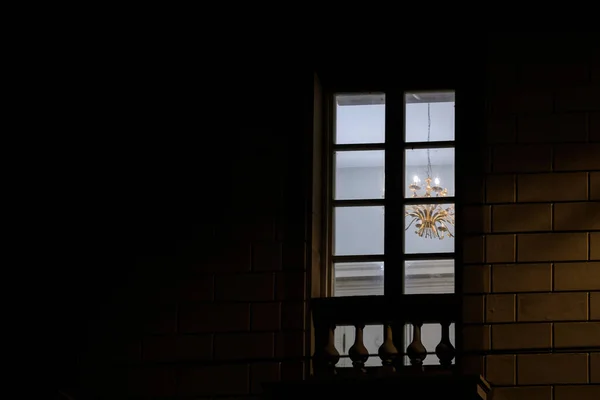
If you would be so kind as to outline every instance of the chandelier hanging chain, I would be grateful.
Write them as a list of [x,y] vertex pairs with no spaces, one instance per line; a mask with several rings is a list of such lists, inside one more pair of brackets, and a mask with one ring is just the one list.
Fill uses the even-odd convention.
[[[430,142],[431,126],[431,124],[430,103],[427,103],[428,121],[428,127],[427,142]],[[430,157],[430,150],[428,146],[427,151],[427,158],[428,162],[427,167],[427,176],[430,177],[434,174],[432,174],[432,169]]]
[[[454,237],[453,232],[449,229],[454,226],[454,209],[453,205],[445,207],[441,204],[435,203],[430,204],[409,205],[405,212],[405,216],[410,218],[406,227],[407,230],[414,225],[416,229],[415,233],[422,238],[433,239],[443,239],[447,237]],[[433,175],[430,153],[430,148],[427,146],[427,161],[425,185],[421,186],[420,180],[417,175],[409,186],[409,188],[413,193],[412,197],[430,198],[434,192],[437,197],[445,197],[448,193],[447,189],[440,186],[440,182],[438,178],[432,179]],[[427,103],[427,142],[430,142],[431,128],[431,116],[430,103]],[[426,190],[421,196],[417,192],[423,188]]]

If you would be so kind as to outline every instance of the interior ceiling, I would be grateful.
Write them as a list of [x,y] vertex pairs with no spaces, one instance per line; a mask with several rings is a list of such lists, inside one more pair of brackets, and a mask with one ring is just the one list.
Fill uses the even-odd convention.
[[[453,100],[454,93],[409,93],[405,96],[412,101],[405,104],[405,142],[450,141],[454,140],[454,102],[441,100]],[[371,94],[369,95],[350,95],[338,96],[338,100],[342,98],[347,98],[346,104],[353,105],[340,105],[339,100],[336,109],[336,144],[383,143],[385,135],[385,116],[386,108],[383,95]],[[383,151],[353,151],[337,153],[337,168],[364,167],[381,167],[383,163]],[[429,151],[432,165],[449,165],[454,164],[454,154],[453,149],[438,149]],[[421,149],[407,152],[406,165],[419,166],[427,164],[427,151]]]

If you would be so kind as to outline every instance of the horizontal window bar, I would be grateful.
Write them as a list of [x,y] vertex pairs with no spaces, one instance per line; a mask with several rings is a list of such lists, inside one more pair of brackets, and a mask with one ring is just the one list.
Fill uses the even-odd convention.
[[[331,257],[334,263],[343,263],[366,262],[385,262],[386,255],[380,254],[382,255],[339,255]],[[450,252],[448,253],[425,253],[405,254],[401,257],[405,260],[455,260],[455,252]]]
[[[338,151],[346,151],[369,150],[385,150],[387,144],[383,143],[355,143],[351,144],[333,144],[333,150]],[[410,142],[404,143],[405,149],[416,149],[439,148],[456,148],[456,141],[445,141],[433,142],[429,142]]]
[[372,206],[384,206],[385,200],[381,199],[357,199],[353,200],[333,200],[333,207],[351,207]]
[[406,260],[446,260],[446,259],[450,260],[454,260],[455,256],[455,253],[424,253],[408,254],[404,254],[403,257]]
[[452,148],[456,147],[456,141],[444,141],[434,142],[428,141],[430,142],[413,142],[405,143],[404,146],[407,149],[417,149],[438,148]]
[[[398,204],[410,205],[433,204],[455,204],[455,197],[445,196],[447,197],[420,197],[416,198],[408,197],[398,202]],[[333,200],[332,203],[334,207],[350,207],[373,206],[385,206],[385,199],[349,199],[347,200]]]
[[383,255],[339,255],[332,257],[332,263],[348,263],[369,262],[385,262],[385,256]]
[[336,151],[350,151],[371,150],[384,150],[386,146],[384,143],[360,143],[358,144],[335,144],[332,148]]
[[417,198],[410,197],[403,199],[401,202],[406,205],[435,204],[455,204],[455,197],[447,196],[445,197],[415,197]]

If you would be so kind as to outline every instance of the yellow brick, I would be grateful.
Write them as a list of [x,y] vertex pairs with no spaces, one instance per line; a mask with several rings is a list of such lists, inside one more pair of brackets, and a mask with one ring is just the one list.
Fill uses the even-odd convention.
[[600,292],[594,292],[590,293],[590,319],[595,320],[600,320]]
[[551,171],[552,167],[552,148],[550,145],[528,144],[508,144],[504,145],[497,145],[493,147],[492,156],[492,167],[494,172],[506,173],[509,172],[538,172]]
[[486,265],[468,265],[463,268],[463,293],[490,293],[490,266]]
[[[555,107],[558,112],[557,115],[571,115],[580,117],[585,114],[580,112],[570,113],[570,111],[597,111],[600,107],[600,102],[597,93],[597,89],[595,86],[583,84],[584,85],[572,85],[568,87],[564,87],[555,93]],[[579,125],[573,124],[572,129]]]
[[491,263],[506,263],[515,261],[515,235],[488,235],[486,238],[486,262]]
[[573,293],[552,293],[530,294],[519,294],[517,297],[517,321],[559,321],[563,320],[572,321],[583,321],[587,320],[588,312],[588,304],[587,293],[581,292]]
[[514,294],[493,294],[487,296],[486,303],[486,322],[514,322],[516,317],[515,313],[516,297]]
[[459,222],[463,228],[464,232],[468,234],[489,232],[491,228],[491,206],[472,205],[463,207],[462,217]]
[[[600,112],[590,112],[589,129],[590,133],[589,136],[589,140],[593,142],[600,142]],[[599,78],[596,82],[600,82],[600,67],[600,63],[596,63],[594,71],[595,73],[595,77]]]
[[552,400],[552,386],[539,386],[537,387],[499,387],[493,389],[493,399],[496,400]]
[[515,371],[516,357],[513,355],[488,355],[486,358],[486,378],[492,385],[515,385]]
[[595,400],[600,399],[600,385],[578,385],[576,386],[556,386],[554,390],[554,400]]
[[577,172],[575,173],[559,173],[537,174],[525,174],[517,176],[517,202],[540,202],[563,201],[575,201],[587,199],[587,174],[583,172]]
[[517,356],[517,384],[522,385],[568,384],[587,383],[588,377],[588,354],[524,354]]
[[592,232],[594,233],[590,233],[590,260],[600,260],[600,232]]
[[577,203],[558,203],[554,205],[554,231],[572,231],[577,230],[581,231],[590,230],[596,230],[600,229],[600,202],[581,202]]
[[478,295],[474,296],[463,296],[463,322],[468,323],[483,323],[485,318],[485,311],[484,300],[485,300],[483,295]]
[[591,172],[590,175],[590,200],[600,200],[600,172]]
[[582,143],[572,144],[562,144],[555,147],[554,154],[554,165],[555,171],[581,171],[600,170],[600,144],[596,143]]
[[549,323],[527,323],[523,324],[508,324],[492,325],[492,348],[496,350],[516,350],[547,349],[552,347],[552,325]]
[[[557,114],[543,113],[543,114],[520,117],[518,121],[518,132],[519,140],[526,142],[557,142],[580,141],[585,141],[586,131],[586,118],[584,113],[563,113]],[[540,94],[540,96],[546,97],[548,94]]]
[[576,322],[572,323],[554,323],[555,346],[556,348],[565,347],[569,348],[580,347],[592,347],[596,346],[600,347],[600,322]]
[[533,231],[550,231],[552,227],[552,210],[550,204],[512,204],[508,205],[501,205],[493,206],[492,213],[493,226],[492,227],[493,232],[510,232],[515,233]]
[[590,375],[592,384],[593,383],[600,383],[600,353],[597,352],[595,353],[590,354],[590,369],[591,374]]
[[463,258],[465,263],[470,264],[482,264],[484,261],[484,236],[466,236],[463,241]]
[[493,292],[517,292],[540,291],[550,291],[552,288],[552,265],[548,263],[546,264],[522,264],[494,265],[492,269]]
[[480,355],[474,355],[465,355],[462,359],[461,366],[461,370],[463,374],[476,375],[484,375],[484,357]]
[[554,290],[557,291],[584,290],[600,290],[600,262],[584,262],[580,263],[556,263],[554,266]]
[[517,260],[521,262],[567,261],[587,260],[587,233],[544,233],[542,234],[523,234],[517,236],[518,249]]
[[473,351],[490,350],[490,325],[472,325],[470,326],[465,326],[463,329],[463,346],[464,350],[469,351]]
[[473,176],[471,177],[466,177],[457,181],[456,183],[457,187],[457,192],[462,194],[462,198],[465,204],[480,204],[484,203],[484,191],[485,181],[483,177],[477,176]]
[[513,116],[507,116],[499,117],[490,117],[486,122],[486,136],[489,143],[497,143],[514,142],[516,137],[516,118]]
[[511,203],[515,201],[515,175],[502,174],[500,175],[489,175],[486,179],[486,201],[489,203]]

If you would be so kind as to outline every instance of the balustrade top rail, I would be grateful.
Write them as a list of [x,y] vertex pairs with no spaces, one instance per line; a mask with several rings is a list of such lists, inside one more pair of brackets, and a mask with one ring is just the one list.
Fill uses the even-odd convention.
[[460,314],[460,297],[455,294],[414,294],[416,295],[382,296],[360,296],[321,298],[311,299],[311,309],[315,326],[332,325],[366,325],[377,324],[410,323],[417,321],[424,323],[455,322]]

